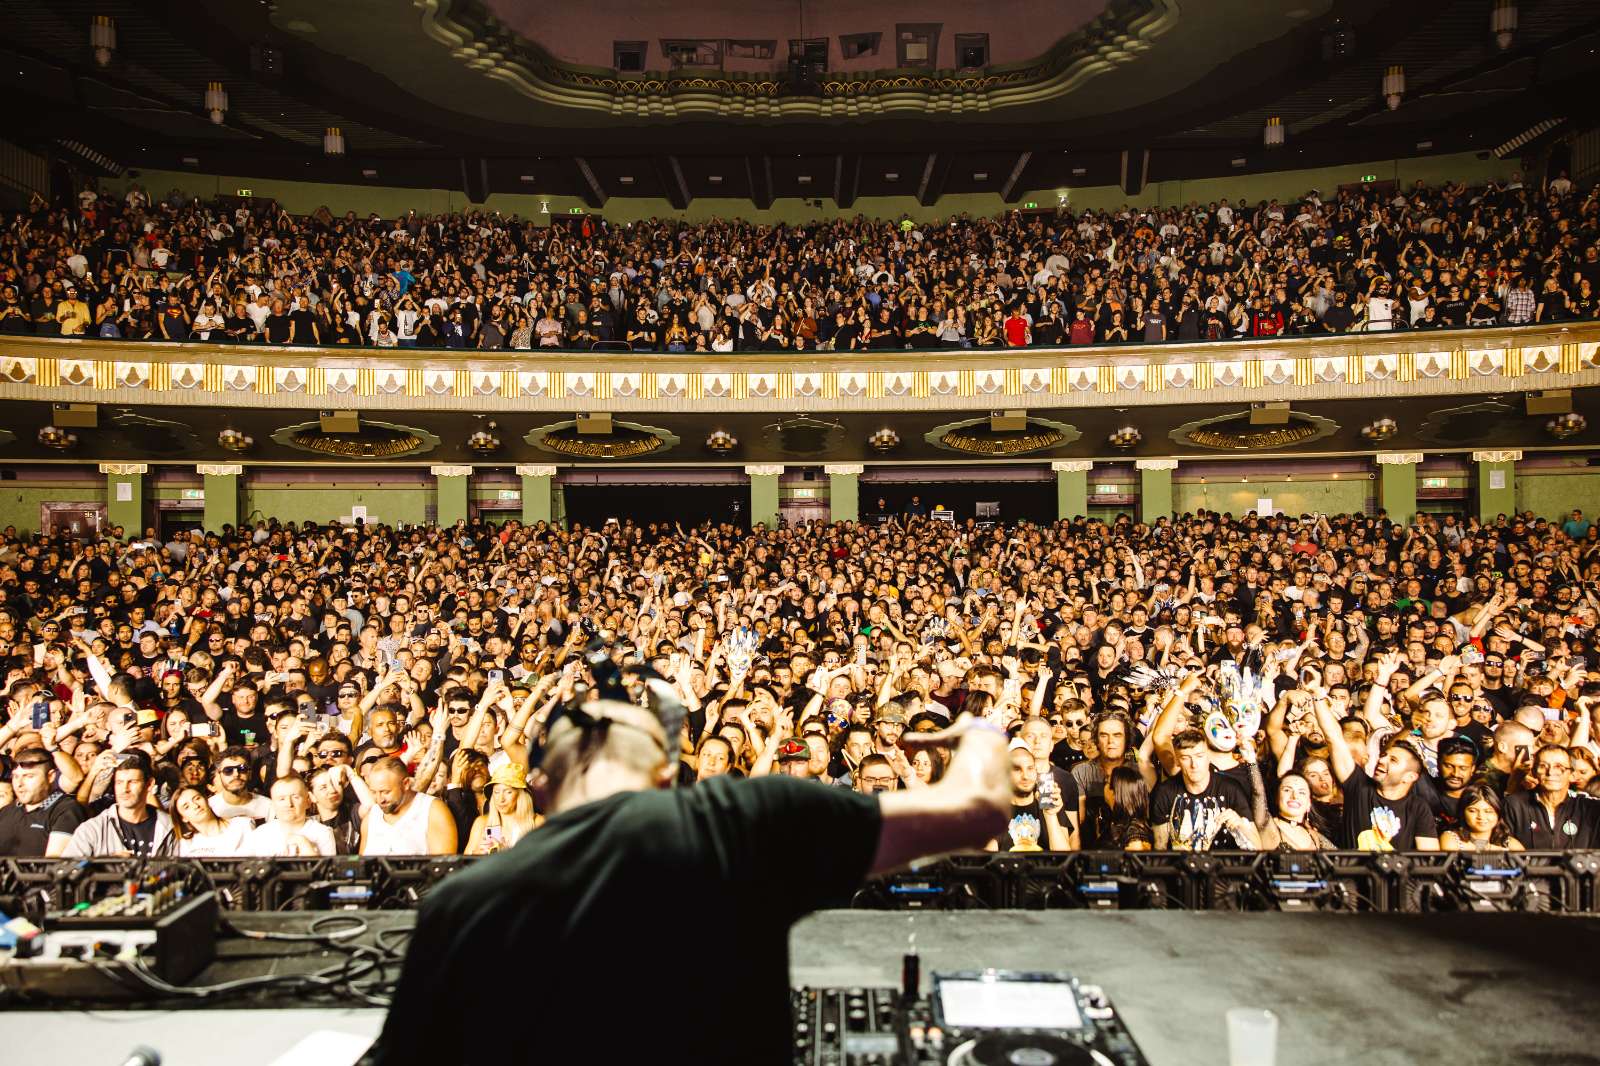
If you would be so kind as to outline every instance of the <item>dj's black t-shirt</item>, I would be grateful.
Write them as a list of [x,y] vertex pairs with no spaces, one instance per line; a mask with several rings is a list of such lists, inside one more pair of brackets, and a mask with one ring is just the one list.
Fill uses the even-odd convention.
[[[634,1063],[681,1056],[664,1052],[692,1041],[697,1063],[781,1064],[792,1060],[788,934],[793,921],[819,907],[844,904],[870,868],[882,822],[876,798],[779,775],[743,781],[720,777],[685,789],[617,794],[555,815],[515,847],[474,864],[438,885],[421,906],[402,977],[372,1060],[375,1066],[505,1066],[583,1048],[594,1061]],[[734,939],[684,950],[684,934],[710,917]]]

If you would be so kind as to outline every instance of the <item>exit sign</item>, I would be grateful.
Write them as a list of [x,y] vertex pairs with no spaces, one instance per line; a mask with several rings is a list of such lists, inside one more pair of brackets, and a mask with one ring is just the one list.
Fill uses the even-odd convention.
[[181,498],[187,500],[204,500],[205,494],[204,489],[183,489],[181,492]]
[[569,214],[578,215],[583,213],[583,209],[580,207],[573,207],[568,209],[569,210]]
[[497,491],[497,499],[504,501],[512,501],[519,500],[521,495],[520,490],[502,489]]
[[1447,488],[1448,484],[1447,479],[1443,477],[1426,477],[1420,480],[1422,488],[1438,489]]
[[1361,181],[1369,183],[1377,180],[1377,174],[1365,174],[1361,176]]
[[1111,484],[1098,484],[1094,487],[1096,495],[1108,495],[1117,494],[1118,490],[1118,486]]
[[236,195],[240,197],[247,198],[253,197],[253,190],[246,188],[240,188],[236,190]]
[[1023,205],[1025,209],[1035,209],[1039,207],[1038,203],[1033,201],[1029,201]]

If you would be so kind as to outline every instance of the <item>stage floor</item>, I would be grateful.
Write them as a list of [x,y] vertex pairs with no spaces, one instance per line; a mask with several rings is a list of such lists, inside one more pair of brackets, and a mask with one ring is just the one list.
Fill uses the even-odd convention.
[[[1191,912],[1017,912],[907,913],[853,911],[820,913],[797,925],[791,940],[795,984],[895,984],[909,933],[915,930],[925,981],[934,970],[997,967],[1065,970],[1106,987],[1153,1066],[1226,1066],[1223,1011],[1237,1005],[1270,1007],[1281,1015],[1280,1064],[1388,1066],[1433,1061],[1459,1066],[1522,1063],[1574,1066],[1600,1063],[1600,1024],[1594,1020],[1600,985],[1600,919],[1484,914],[1417,916]],[[375,1036],[383,1017],[377,1010],[262,1001],[254,1011],[233,999],[224,1010],[27,1010],[12,1002],[0,1017],[4,1061],[44,1061],[70,1046],[76,1063],[118,1062],[135,1043],[160,1049],[166,1066],[270,1066],[314,1030]],[[228,957],[201,976],[199,982],[326,963],[315,958],[266,964],[252,942],[254,959]],[[293,928],[305,915],[241,917],[240,924]],[[296,1066],[350,1066],[350,1062],[301,1055]],[[408,914],[379,914],[381,926],[407,922]]]

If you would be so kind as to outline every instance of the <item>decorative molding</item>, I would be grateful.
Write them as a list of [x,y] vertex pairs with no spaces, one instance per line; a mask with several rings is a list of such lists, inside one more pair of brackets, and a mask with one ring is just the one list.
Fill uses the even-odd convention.
[[242,474],[244,469],[243,464],[217,464],[204,463],[196,465],[196,473],[203,476],[238,476]]
[[100,463],[99,472],[106,475],[125,476],[144,475],[148,473],[150,467],[145,463]]
[[1375,457],[1375,462],[1380,465],[1418,465],[1424,460],[1424,452],[1393,452],[1391,453],[1378,453]]
[[1092,460],[1057,460],[1051,462],[1051,469],[1056,473],[1069,472],[1090,472],[1095,464]]
[[863,474],[865,468],[863,464],[828,464],[824,466],[824,471],[827,475],[856,476]]
[[785,469],[783,464],[752,464],[744,466],[744,472],[750,477],[765,476],[779,477]]
[[1518,449],[1510,450],[1495,450],[1473,451],[1472,456],[1473,462],[1490,463],[1501,463],[1522,461],[1523,457],[1523,451]]
[[[11,337],[0,360],[0,400],[274,410],[295,423],[331,406],[355,404],[379,419],[404,424],[406,411],[449,411],[508,417],[530,413],[553,420],[602,405],[620,418],[648,418],[668,405],[674,412],[782,414],[786,423],[824,407],[836,417],[851,412],[928,411],[959,419],[975,411],[1011,408],[1063,411],[1085,408],[1206,407],[1263,399],[1309,402],[1437,396],[1440,408],[1458,412],[1508,391],[1600,387],[1600,321],[1544,326],[1382,335],[1246,339],[1222,343],[1002,350],[819,353],[805,362],[767,353],[729,355],[712,365],[690,354],[487,352],[466,353],[409,349],[363,350],[364,366],[350,369],[351,353],[334,349],[278,349],[267,346]],[[1482,436],[1429,440],[1433,420],[1416,430],[1417,440],[1452,447],[1461,441],[1501,439]],[[143,384],[133,389],[117,368],[135,368]],[[1464,352],[1464,358],[1439,358],[1427,348]],[[1402,376],[1401,355],[1423,370]],[[352,395],[338,391],[345,381],[354,382]]]
[[521,477],[553,477],[557,474],[558,468],[555,464],[520,464],[515,467],[515,473]]
[[443,464],[430,466],[431,475],[442,478],[459,477],[469,477],[473,472],[474,468],[470,465],[460,465]]
[[1172,458],[1136,459],[1136,468],[1141,471],[1169,471],[1176,470],[1179,464],[1179,460]]
[[701,70],[633,75],[564,63],[496,18],[481,0],[415,0],[424,34],[448,49],[450,56],[476,75],[492,79],[539,103],[558,108],[656,120],[703,116],[758,120],[878,117],[904,111],[931,114],[976,113],[1052,100],[1073,92],[1096,76],[1130,62],[1151,49],[1151,41],[1176,27],[1180,14],[1178,0],[1113,0],[1098,17],[1067,34],[1032,62],[973,71],[898,70],[824,76],[818,96],[792,93],[786,79],[770,73],[743,74]]

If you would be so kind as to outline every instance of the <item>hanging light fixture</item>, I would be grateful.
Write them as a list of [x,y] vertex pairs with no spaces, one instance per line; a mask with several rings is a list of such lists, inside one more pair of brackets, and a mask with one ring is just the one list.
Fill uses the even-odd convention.
[[872,433],[868,439],[868,445],[875,451],[881,453],[887,453],[897,448],[901,442],[899,434],[893,429],[889,427],[884,427]]
[[1406,90],[1406,79],[1403,66],[1396,65],[1388,67],[1382,79],[1382,90],[1389,110],[1396,110],[1399,106]]
[[1142,440],[1142,433],[1136,426],[1128,425],[1114,430],[1108,437],[1108,443],[1113,447],[1123,450],[1130,449],[1138,445]]
[[117,46],[117,35],[114,21],[109,16],[95,16],[90,26],[90,42],[96,62],[101,67],[109,66]]
[[221,83],[214,81],[209,83],[204,95],[204,107],[208,112],[213,124],[222,124],[225,114],[228,109],[228,96]]
[[1498,47],[1502,50],[1509,49],[1515,37],[1519,21],[1518,9],[1514,0],[1496,0],[1491,15],[1491,29]]
[[481,456],[487,456],[499,451],[502,442],[497,433],[498,427],[495,421],[489,421],[485,428],[478,429],[469,436],[466,442],[466,447],[475,454]]
[[1263,131],[1263,137],[1264,145],[1269,148],[1281,147],[1285,142],[1285,129],[1279,117],[1273,116],[1268,119]]
[[341,156],[345,154],[345,140],[339,127],[330,127],[325,132],[323,138],[323,145],[325,154],[331,156]]
[[77,435],[68,430],[56,426],[52,424],[40,428],[37,434],[38,442],[43,446],[62,451],[69,450],[77,445],[78,441]]
[[1360,433],[1365,439],[1375,442],[1387,441],[1398,434],[1398,425],[1394,419],[1386,417],[1382,417],[1362,427]]
[[1550,419],[1546,424],[1546,431],[1555,438],[1565,440],[1583,433],[1587,428],[1587,418],[1579,412],[1569,412]]
[[716,429],[709,434],[705,441],[705,448],[714,454],[725,455],[734,451],[738,446],[738,440],[734,435],[722,429]]
[[218,446],[230,452],[239,453],[247,451],[254,445],[253,437],[232,427],[227,427],[219,432],[217,440]]

